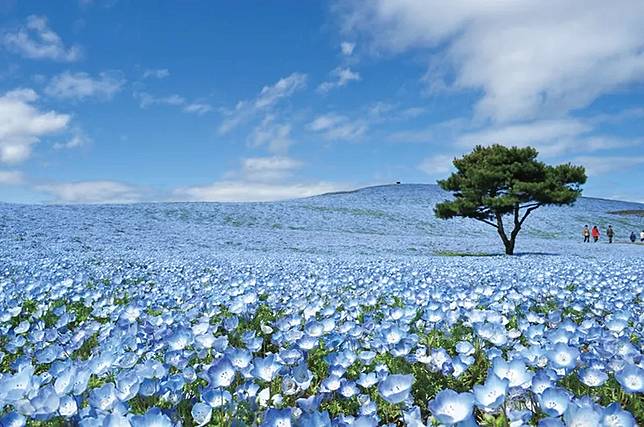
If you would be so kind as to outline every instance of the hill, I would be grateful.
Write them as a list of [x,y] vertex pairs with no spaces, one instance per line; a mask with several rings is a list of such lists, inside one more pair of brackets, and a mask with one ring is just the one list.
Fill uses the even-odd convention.
[[[288,201],[256,203],[158,203],[123,205],[0,205],[0,242],[5,259],[21,256],[44,258],[70,255],[102,258],[116,256],[143,258],[149,257],[250,256],[289,254],[320,256],[354,256],[378,254],[382,256],[425,256],[446,252],[501,252],[495,229],[475,221],[458,219],[446,221],[435,218],[432,211],[434,204],[450,196],[434,185],[408,184],[379,186]],[[518,251],[556,253],[566,252],[601,253],[607,245],[579,246],[581,227],[585,224],[598,225],[603,231],[609,223],[615,228],[618,242],[626,243],[629,232],[644,229],[644,216],[630,213],[644,210],[643,204],[588,198],[582,198],[572,207],[542,207],[530,217],[518,241]],[[612,251],[631,251],[633,245],[613,245]]]

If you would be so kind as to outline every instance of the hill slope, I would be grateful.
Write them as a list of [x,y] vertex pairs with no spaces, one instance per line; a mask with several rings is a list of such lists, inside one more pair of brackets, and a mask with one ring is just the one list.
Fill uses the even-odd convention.
[[[121,205],[0,205],[0,254],[5,259],[31,257],[37,258],[75,256],[102,258],[109,257],[179,257],[299,254],[338,256],[380,255],[385,256],[428,256],[442,251],[501,252],[495,229],[475,221],[457,219],[446,221],[435,218],[432,211],[434,204],[450,196],[434,185],[410,185],[372,186],[350,192],[336,193],[289,201],[265,203],[164,203]],[[630,232],[644,229],[644,217],[635,215],[616,215],[608,212],[644,209],[643,204],[587,198],[582,198],[572,207],[545,207],[538,210],[529,218],[518,242],[517,251],[559,253],[563,252],[602,253],[607,245],[591,247],[579,245],[581,227],[585,224],[598,225],[603,231],[610,222],[616,230],[618,241],[625,242]],[[612,251],[630,251],[644,249],[630,245],[613,245]]]

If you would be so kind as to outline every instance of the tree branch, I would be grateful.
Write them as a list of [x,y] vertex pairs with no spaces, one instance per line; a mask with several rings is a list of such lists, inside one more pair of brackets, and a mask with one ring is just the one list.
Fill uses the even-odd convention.
[[522,225],[530,213],[542,205],[539,203],[534,206],[527,209],[524,214],[522,218],[519,223],[519,225]]

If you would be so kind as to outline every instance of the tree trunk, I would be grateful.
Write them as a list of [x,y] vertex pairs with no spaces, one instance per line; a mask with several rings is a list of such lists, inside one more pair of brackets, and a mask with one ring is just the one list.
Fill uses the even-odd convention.
[[511,240],[504,241],[506,255],[513,255],[514,253],[515,239],[513,238],[509,239]]

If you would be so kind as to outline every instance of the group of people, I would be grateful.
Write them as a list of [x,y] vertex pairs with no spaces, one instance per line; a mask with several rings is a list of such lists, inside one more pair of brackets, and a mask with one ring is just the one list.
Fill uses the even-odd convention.
[[[585,225],[582,231],[582,234],[584,238],[584,242],[590,242],[590,238],[593,237],[593,242],[597,242],[599,239],[601,234],[599,229],[596,225],[590,230],[588,225]],[[608,237],[609,243],[612,243],[615,233],[611,225],[608,225],[606,232],[606,236]],[[637,239],[635,232],[631,232],[630,237],[630,241],[634,243]],[[644,243],[644,229],[640,233],[640,241]]]

